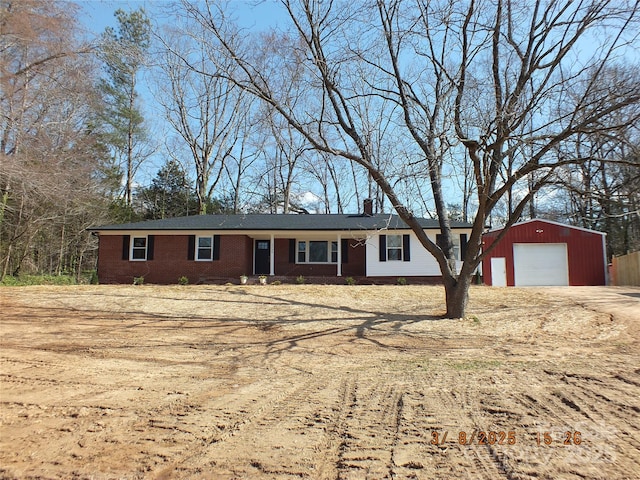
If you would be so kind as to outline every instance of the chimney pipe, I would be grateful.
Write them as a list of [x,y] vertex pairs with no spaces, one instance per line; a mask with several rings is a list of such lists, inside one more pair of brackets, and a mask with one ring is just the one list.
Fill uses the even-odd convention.
[[364,211],[363,209],[363,214],[366,216],[372,216],[373,214],[373,200],[371,199],[365,199],[363,203]]

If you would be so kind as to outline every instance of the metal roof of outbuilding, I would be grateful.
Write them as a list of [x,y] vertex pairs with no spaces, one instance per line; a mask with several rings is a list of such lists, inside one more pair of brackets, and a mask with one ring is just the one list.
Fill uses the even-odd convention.
[[[606,233],[582,227],[560,223],[555,221],[538,218],[531,219],[514,223],[511,228],[517,227],[525,225],[532,223],[539,222],[559,227],[568,228],[585,232],[595,234],[606,236]],[[495,228],[485,232],[483,235],[490,235],[501,232],[505,227],[501,227],[499,228]]]

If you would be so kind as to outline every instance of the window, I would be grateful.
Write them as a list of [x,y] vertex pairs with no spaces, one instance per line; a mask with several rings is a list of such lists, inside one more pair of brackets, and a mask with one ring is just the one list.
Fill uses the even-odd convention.
[[460,236],[454,234],[453,237],[453,252],[454,256],[457,260],[461,260],[461,258],[460,253],[461,255],[460,246]]
[[401,235],[387,235],[387,260],[392,261],[402,261],[402,248],[403,244]]
[[309,241],[309,262],[314,263],[327,263],[327,241]]
[[131,254],[130,259],[135,260],[142,261],[147,260],[147,237],[133,237],[132,239]]
[[191,261],[195,260],[198,261],[215,261],[220,259],[220,235],[206,236],[189,235],[188,240],[187,259]]
[[305,241],[301,241],[299,242],[298,243],[298,252],[297,259],[298,263],[305,263],[306,261],[306,243]]
[[142,236],[123,235],[122,240],[122,260],[131,261],[151,261],[154,257],[154,235]]
[[[454,258],[459,261],[463,260],[466,253],[467,239],[467,234],[458,234],[460,235],[452,234],[452,240],[453,254]],[[440,234],[436,234],[436,242],[439,247],[444,249],[443,244],[443,236]]]
[[406,234],[401,235],[379,235],[379,262],[394,261],[402,261],[407,262],[411,261],[410,252],[410,235]]
[[338,247],[337,242],[321,241],[298,241],[297,254],[297,263],[337,263],[338,257]]
[[212,260],[213,256],[213,237],[197,237],[197,252],[196,259],[199,261],[208,261]]

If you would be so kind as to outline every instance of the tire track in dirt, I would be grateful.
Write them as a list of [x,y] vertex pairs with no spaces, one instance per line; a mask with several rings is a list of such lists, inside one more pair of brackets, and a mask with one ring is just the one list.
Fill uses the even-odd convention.
[[[187,393],[176,390],[167,391],[163,388],[142,388],[138,386],[137,375],[122,375],[118,383],[96,383],[103,367],[97,367],[86,359],[84,371],[69,375],[61,361],[50,363],[58,371],[51,379],[38,376],[47,366],[45,361],[4,362],[3,370],[11,371],[0,377],[3,387],[11,390],[11,397],[3,396],[1,423],[10,434],[14,441],[20,439],[31,446],[41,460],[50,463],[53,471],[75,463],[82,464],[89,462],[97,466],[111,455],[122,458],[122,468],[130,469],[136,464],[140,476],[160,465],[165,464],[173,458],[183,456],[191,444],[203,442],[200,425],[185,421],[198,413],[198,406],[192,402]],[[42,435],[55,437],[61,452],[50,448],[25,428],[25,417],[32,423],[45,423],[49,426],[41,431]],[[220,374],[220,368],[209,372],[209,376]],[[206,382],[198,382],[202,389]],[[147,361],[138,371],[143,371]]]
[[392,475],[394,448],[397,444],[398,428],[403,406],[403,395],[406,387],[386,381],[378,376],[378,381],[372,382],[370,377],[368,382],[358,384],[344,422],[343,440],[339,450],[338,461],[338,479],[386,478]]
[[[299,375],[294,378],[284,377],[267,382],[259,381],[242,388],[237,392],[208,401],[200,399],[201,411],[193,418],[188,417],[183,420],[198,424],[202,431],[208,432],[198,445],[192,445],[187,455],[158,470],[154,477],[161,478],[187,478],[200,471],[215,471],[216,478],[258,478],[265,475],[271,479],[275,474],[280,478],[307,476],[309,470],[331,472],[330,464],[316,465],[320,445],[330,445],[326,438],[328,432],[330,437],[335,437],[335,418],[340,419],[340,404],[344,396],[348,396],[349,385],[339,386],[339,379],[314,375]],[[334,397],[332,402],[327,403],[326,397]]]
[[318,456],[316,470],[317,475],[316,479],[337,479],[341,455],[346,435],[345,428],[347,417],[352,414],[352,410],[356,403],[357,380],[357,376],[353,375],[342,381],[336,400],[331,408],[331,413],[327,421],[325,428],[325,436],[322,442],[317,446]]
[[[463,387],[448,392],[440,390],[436,379],[432,379],[422,390],[416,389],[404,395],[403,400],[401,436],[398,441],[399,448],[394,454],[394,474],[404,478],[470,478],[467,472],[473,472],[473,478],[557,478],[555,472],[582,478],[600,478],[601,470],[613,473],[609,478],[633,478],[640,467],[638,441],[631,433],[640,429],[639,421],[634,404],[638,401],[636,396],[616,397],[625,411],[622,415],[611,415],[620,406],[604,404],[597,391],[617,390],[607,377],[596,378],[585,386],[576,378],[570,377],[571,388],[517,390],[509,388],[510,380],[500,372],[491,372],[490,377],[501,387],[470,390]],[[616,450],[614,444],[621,440],[627,443],[626,447],[635,450],[623,467],[615,466]],[[536,444],[536,433],[542,435],[548,431],[554,442],[550,446]],[[500,444],[500,432],[514,432],[516,443],[511,445],[504,441]],[[529,378],[533,385],[549,381],[544,372],[539,372]],[[465,432],[468,445],[460,445],[455,435]],[[473,385],[490,384],[481,377],[488,373],[473,379]],[[577,444],[574,436],[565,437],[567,430],[573,435],[580,431]],[[483,431],[482,446],[477,435]],[[476,434],[471,444],[472,431]],[[454,377],[451,383],[457,383]]]
[[[588,375],[559,373],[543,370],[530,378],[532,386],[525,392],[507,393],[496,405],[486,402],[481,405],[479,417],[494,422],[491,428],[501,429],[503,425],[518,425],[518,443],[512,448],[500,448],[496,445],[486,445],[493,455],[503,455],[499,460],[515,478],[551,478],[564,474],[581,478],[600,478],[601,472],[606,471],[609,478],[633,478],[640,469],[640,445],[631,432],[640,430],[640,423],[633,404],[638,401],[636,396],[616,395],[615,402],[599,392],[617,392],[617,387],[611,377],[597,377]],[[620,442],[622,436],[635,453],[628,455],[624,467],[620,467],[615,460],[617,456],[615,444]],[[503,404],[510,405],[503,420],[496,416],[496,411]],[[533,384],[545,384],[547,388],[537,388]]]
[[[499,462],[480,448],[473,439],[481,428],[473,418],[475,399],[474,392],[464,387],[464,381],[459,383],[460,387],[453,391],[437,386],[440,380],[436,377],[423,376],[420,380],[413,382],[420,387],[406,393],[398,443],[394,457],[393,475],[402,478],[470,478],[470,472],[474,472],[474,478],[505,478],[505,472]],[[468,443],[461,444],[461,439]]]
[[[584,328],[574,320],[585,316],[582,308],[570,314],[571,305],[544,306],[545,329],[524,318],[536,309],[528,294],[517,308],[496,313],[488,308],[477,323],[439,321],[408,324],[380,322],[359,338],[351,320],[342,322],[334,311],[319,316],[320,323],[311,322],[313,307],[301,307],[297,317],[286,311],[265,325],[235,312],[229,322],[192,320],[174,311],[175,302],[167,302],[165,312],[130,315],[106,304],[104,315],[91,313],[90,325],[72,307],[68,316],[61,308],[50,322],[44,313],[34,320],[28,309],[18,322],[3,324],[0,381],[4,390],[0,414],[0,478],[279,479],[397,478],[602,479],[635,479],[640,468],[640,375],[636,344],[618,334],[621,327],[594,316]],[[480,431],[516,431],[517,445],[477,444]],[[581,444],[562,445],[564,431],[581,432]],[[131,303],[142,302],[149,295],[146,289],[132,289]],[[389,296],[389,318],[403,308]],[[377,289],[368,309],[381,309]],[[548,433],[554,442],[544,446],[544,433]],[[460,445],[459,432],[464,432],[468,443]],[[165,289],[153,301],[166,300]],[[201,318],[209,315],[202,305]],[[216,297],[227,294],[215,289]]]
[[[344,418],[343,423],[332,428],[342,440],[338,449],[337,464],[337,476],[328,478],[350,479],[373,478],[469,478],[469,471],[487,478],[509,478],[501,453],[491,451],[475,444],[461,446],[458,442],[458,432],[464,432],[471,438],[479,429],[472,418],[474,393],[463,388],[453,393],[431,386],[438,381],[431,377],[422,376],[418,381],[393,374],[362,373],[343,400],[344,410],[335,418]],[[439,434],[438,441],[434,441],[433,432]],[[420,388],[411,388],[417,384]]]

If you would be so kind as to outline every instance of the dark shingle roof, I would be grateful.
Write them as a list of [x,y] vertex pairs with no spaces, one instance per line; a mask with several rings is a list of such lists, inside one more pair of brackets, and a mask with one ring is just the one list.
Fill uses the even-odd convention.
[[[124,224],[102,226],[90,228],[91,231],[158,230],[306,230],[315,231],[322,230],[326,231],[351,230],[374,230],[383,228],[396,229],[406,229],[410,228],[396,215],[384,214],[378,214],[370,216],[359,215],[321,214],[240,214],[236,215],[198,215],[146,221]],[[419,219],[421,225],[425,228],[439,229],[439,225],[437,219]],[[452,222],[451,227],[456,228],[471,228],[470,223]]]

